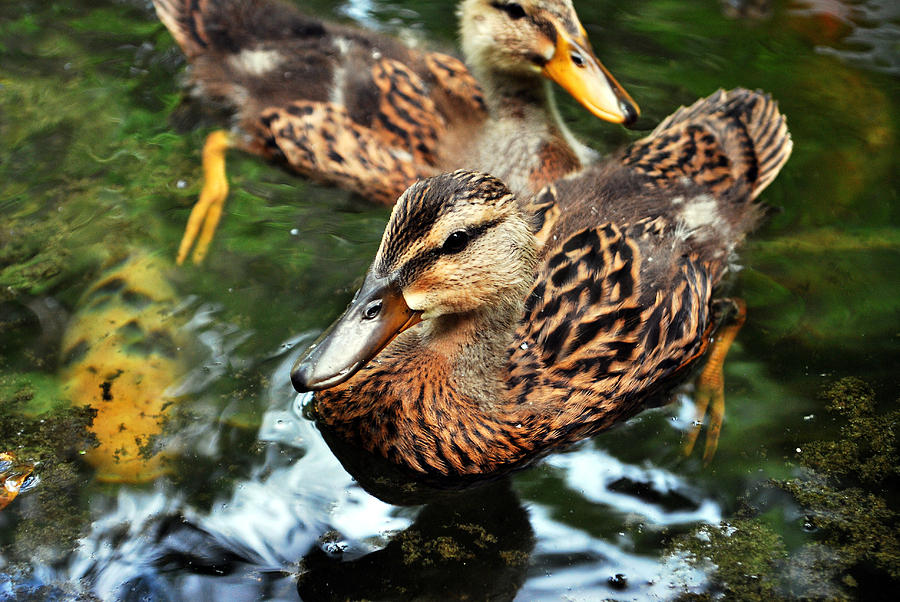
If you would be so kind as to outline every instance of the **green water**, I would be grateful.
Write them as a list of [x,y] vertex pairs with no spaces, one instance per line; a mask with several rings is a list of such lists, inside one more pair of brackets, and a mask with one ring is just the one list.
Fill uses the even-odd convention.
[[[773,2],[765,18],[730,18],[716,1],[645,0],[630,2],[576,2],[597,53],[642,107],[645,131],[676,108],[721,87],[761,88],[778,99],[795,141],[793,157],[761,198],[773,208],[767,223],[745,244],[729,293],[746,298],[750,315],[726,363],[726,420],[717,455],[709,467],[679,452],[692,413],[688,396],[515,476],[512,486],[421,509],[389,506],[368,496],[345,475],[312,426],[297,417],[285,371],[298,335],[320,331],[345,307],[377,247],[388,212],[338,190],[315,186],[248,155],[229,154],[230,197],[207,264],[173,271],[188,336],[194,339],[171,433],[179,443],[171,475],[144,487],[97,485],[78,457],[78,436],[45,455],[42,478],[0,513],[0,599],[45,584],[62,597],[91,593],[101,597],[172,599],[201,594],[238,598],[297,598],[297,574],[305,599],[442,598],[449,592],[471,592],[471,599],[663,599],[722,587],[672,554],[673,543],[705,521],[739,523],[750,544],[763,556],[759,571],[777,574],[775,593],[790,598],[810,591],[790,569],[815,564],[837,584],[827,595],[857,597],[866,591],[866,578],[883,585],[886,569],[864,554],[858,562],[872,570],[849,569],[835,559],[846,553],[818,530],[802,528],[809,512],[767,482],[797,475],[807,442],[840,438],[842,417],[826,411],[820,392],[843,377],[856,376],[873,388],[877,414],[897,405],[900,337],[900,152],[900,40],[890,31],[900,20],[888,2],[834,3]],[[227,123],[220,111],[187,97],[184,58],[146,1],[64,1],[0,5],[0,413],[17,415],[0,434],[0,451],[41,447],[37,413],[68,404],[60,384],[58,351],[67,318],[106,262],[138,248],[172,258],[201,181],[199,151],[206,133]],[[308,11],[333,19],[362,18],[364,23],[450,47],[455,33],[450,2],[305,2]],[[563,115],[581,138],[605,153],[642,135],[592,119],[573,101],[559,97]],[[886,525],[896,525],[897,474],[866,491],[887,504]],[[803,555],[812,542],[831,548],[818,566]],[[78,430],[78,418],[56,413],[42,418]],[[198,530],[187,533],[162,520],[181,515]],[[220,561],[204,564],[184,551],[206,550]],[[827,13],[827,6],[847,9],[843,18]]]

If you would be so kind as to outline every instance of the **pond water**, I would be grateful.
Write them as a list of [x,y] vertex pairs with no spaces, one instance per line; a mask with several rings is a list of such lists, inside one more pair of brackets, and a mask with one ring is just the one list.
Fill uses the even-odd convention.
[[[874,478],[863,468],[837,471],[822,508],[836,503],[862,522],[846,524],[806,503],[784,483],[811,475],[808,449],[860,449],[860,440],[874,441],[871,458],[896,451],[891,422],[877,422],[900,398],[897,359],[900,346],[900,152],[900,10],[889,0],[575,2],[599,56],[643,108],[638,132],[591,119],[576,103],[558,94],[563,115],[580,138],[604,153],[636,139],[673,110],[721,87],[761,88],[778,100],[794,137],[794,155],[762,199],[774,209],[744,247],[728,293],[746,299],[749,316],[725,365],[727,414],[717,454],[709,465],[680,451],[694,414],[689,384],[673,401],[494,485],[423,505],[390,504],[370,495],[347,473],[303,411],[287,377],[292,360],[345,307],[377,247],[389,211],[338,190],[314,185],[238,151],[228,156],[231,191],[225,215],[206,264],[175,269],[170,262],[201,181],[199,153],[205,134],[227,122],[220,111],[187,98],[182,54],[145,0],[26,0],[0,6],[0,426],[0,477],[33,468],[17,497],[0,510],[0,599],[454,599],[586,600],[662,599],[752,591],[765,597],[873,597],[900,573],[896,538],[869,549],[843,546],[865,539],[866,525],[898,532],[896,454]],[[144,303],[122,303],[147,321],[164,312],[170,360],[147,371],[144,385],[175,401],[164,431],[150,442],[166,448],[155,477],[142,484],[99,482],[83,458],[91,456],[82,414],[68,410],[79,368],[108,335],[90,313],[110,311],[110,270],[146,265],[152,291]],[[451,2],[315,1],[301,4],[312,13],[451,48],[455,25]],[[845,385],[875,404],[873,416],[829,413],[821,392],[847,376],[868,384]],[[748,567],[741,571],[721,549],[691,553],[692,541],[729,547]],[[92,344],[67,358],[60,355],[74,331]],[[158,344],[139,338],[128,345]]]

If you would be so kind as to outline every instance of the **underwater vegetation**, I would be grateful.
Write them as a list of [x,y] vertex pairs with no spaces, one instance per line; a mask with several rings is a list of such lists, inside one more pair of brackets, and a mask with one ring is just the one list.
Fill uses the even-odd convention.
[[327,542],[329,533],[324,536],[325,550],[318,546],[302,559],[300,576],[297,586],[301,599],[311,601],[326,600],[505,600],[513,598],[525,579],[529,556],[535,543],[527,513],[512,490],[507,479],[487,486],[476,495],[451,495],[428,504],[410,527],[394,535],[384,548],[357,558],[344,561],[339,544]]
[[[797,477],[774,480],[748,495],[735,517],[719,525],[705,525],[673,541],[671,554],[688,558],[693,563],[712,571],[712,589],[701,595],[685,595],[683,599],[712,599],[721,594],[727,599],[755,600],[794,599],[865,600],[890,599],[900,583],[900,513],[897,509],[898,467],[900,410],[895,407],[879,413],[872,388],[853,377],[840,380],[821,395],[840,432],[837,437],[808,442],[797,448]],[[764,506],[779,492],[787,494],[797,510],[789,520],[800,525],[800,529],[776,529],[774,511]]]

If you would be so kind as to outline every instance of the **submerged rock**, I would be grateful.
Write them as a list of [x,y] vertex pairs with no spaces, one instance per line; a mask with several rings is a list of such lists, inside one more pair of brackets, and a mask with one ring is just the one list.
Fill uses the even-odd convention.
[[50,406],[49,400],[37,398],[53,395],[34,386],[26,379],[14,375],[0,379],[0,449],[6,450],[0,456],[0,485],[10,483],[18,486],[14,492],[4,493],[0,505],[8,504],[2,513],[12,515],[15,527],[0,537],[0,559],[50,562],[67,553],[88,524],[87,512],[80,502],[81,488],[88,478],[80,469],[79,456],[96,444],[95,436],[87,430],[95,413],[89,408],[58,407],[35,414],[30,413],[29,408]]

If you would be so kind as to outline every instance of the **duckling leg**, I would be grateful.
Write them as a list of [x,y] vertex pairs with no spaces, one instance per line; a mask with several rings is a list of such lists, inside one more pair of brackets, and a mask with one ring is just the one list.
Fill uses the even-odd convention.
[[723,367],[728,351],[746,319],[746,303],[741,299],[732,299],[736,312],[731,322],[719,329],[714,338],[708,359],[697,380],[697,391],[695,396],[696,408],[696,416],[694,425],[684,446],[685,455],[691,455],[704,418],[709,410],[709,422],[703,458],[704,464],[708,464],[716,452],[725,410]]
[[204,260],[220,219],[228,191],[228,185],[225,169],[225,154],[231,143],[227,132],[219,130],[210,134],[205,141],[202,156],[204,183],[199,199],[193,208],[180,244],[176,262],[181,265],[194,244],[193,262],[199,264]]

